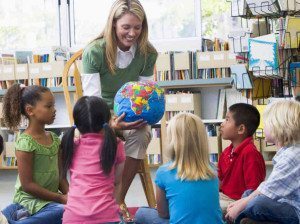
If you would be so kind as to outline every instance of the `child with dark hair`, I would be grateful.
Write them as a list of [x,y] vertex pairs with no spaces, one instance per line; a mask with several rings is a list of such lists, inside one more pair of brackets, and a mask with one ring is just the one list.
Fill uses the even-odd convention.
[[230,203],[241,198],[242,194],[247,190],[255,190],[265,178],[266,172],[264,159],[254,144],[252,137],[259,125],[260,119],[260,115],[255,106],[243,103],[238,103],[229,107],[229,110],[226,115],[225,121],[221,124],[220,133],[223,139],[231,141],[231,145],[224,150],[221,155],[218,164],[218,174],[220,181],[220,205],[224,213]]
[[[79,99],[74,107],[73,116],[75,125],[67,131],[62,140],[62,149],[63,175],[65,176],[68,170],[70,171],[70,186],[68,196],[68,200],[63,217],[63,223],[120,223],[119,208],[115,198],[117,190],[120,186],[124,166],[125,154],[123,143],[117,139],[112,128],[108,125],[111,119],[110,109],[104,100],[98,97],[93,96],[89,97],[86,96]],[[76,127],[80,133],[80,137],[74,141],[74,135]]]
[[25,87],[15,83],[7,92],[4,98],[3,113],[5,123],[9,129],[16,130],[20,123],[22,114],[29,120],[29,124],[25,131],[18,136],[15,146],[18,165],[18,175],[15,188],[14,203],[2,211],[9,223],[28,224],[60,224],[64,208],[62,204],[66,204],[67,198],[68,184],[66,179],[59,179],[59,149],[60,141],[57,135],[51,132],[45,131],[45,125],[53,123],[56,114],[54,96],[48,88],[40,86],[33,86]]
[[272,160],[273,164],[273,169],[266,181],[261,183],[255,191],[248,190],[243,196],[243,198],[229,205],[226,216],[228,220],[233,221],[237,224],[242,223],[263,223],[300,224],[300,135],[300,103],[293,100],[280,100],[269,104],[264,112],[264,130],[266,142],[275,144],[278,150]]

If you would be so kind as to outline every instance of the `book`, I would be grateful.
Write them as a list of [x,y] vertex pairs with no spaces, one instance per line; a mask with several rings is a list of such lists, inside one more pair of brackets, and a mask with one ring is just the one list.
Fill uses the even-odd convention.
[[245,64],[238,64],[230,66],[231,73],[231,77],[233,78],[236,89],[240,90],[243,89],[252,89],[253,87],[251,80],[247,71],[246,68]]
[[260,122],[258,127],[256,131],[256,137],[260,137],[263,138],[264,136],[264,130],[263,132],[264,127],[263,118],[263,114],[266,108],[266,105],[256,105],[256,107],[260,114]]
[[22,64],[31,63],[33,62],[33,52],[31,51],[15,51],[15,57],[18,64]]
[[253,38],[249,38],[249,70],[252,71],[254,76],[268,76],[270,77],[279,75],[278,74],[278,69],[279,65],[278,58],[278,45],[276,39],[275,34],[268,34],[270,35],[266,35],[259,37]]
[[300,37],[299,33],[300,25],[300,17],[296,17],[288,16],[286,18],[285,33],[284,38],[285,36],[285,40],[284,42],[285,48],[298,48],[300,45]]
[[54,60],[59,61],[65,61],[69,60],[69,48],[65,46],[52,46],[52,50],[54,58]]

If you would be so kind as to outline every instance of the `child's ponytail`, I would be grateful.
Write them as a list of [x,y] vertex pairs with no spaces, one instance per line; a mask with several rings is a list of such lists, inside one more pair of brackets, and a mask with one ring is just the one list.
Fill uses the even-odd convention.
[[74,152],[74,138],[76,126],[74,126],[69,129],[66,132],[63,136],[61,146],[61,152],[62,170],[62,176],[65,177],[70,166],[72,161],[72,159]]
[[114,132],[111,128],[107,123],[104,123],[103,126],[104,133],[105,137],[103,147],[100,156],[101,166],[104,172],[104,173],[108,175],[110,173],[115,161],[116,154],[117,148],[117,140]]
[[7,91],[7,92],[4,97],[3,108],[4,123],[8,128],[13,130],[17,129],[18,125],[20,124],[21,118],[21,114],[25,115],[24,106],[23,108],[22,101],[22,93],[24,88],[21,87],[20,84],[13,84]]

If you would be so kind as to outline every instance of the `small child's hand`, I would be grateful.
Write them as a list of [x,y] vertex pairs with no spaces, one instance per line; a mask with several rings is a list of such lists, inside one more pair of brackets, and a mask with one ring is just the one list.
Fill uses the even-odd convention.
[[67,202],[67,198],[68,200],[67,194],[59,194],[59,203],[64,204],[68,203]]

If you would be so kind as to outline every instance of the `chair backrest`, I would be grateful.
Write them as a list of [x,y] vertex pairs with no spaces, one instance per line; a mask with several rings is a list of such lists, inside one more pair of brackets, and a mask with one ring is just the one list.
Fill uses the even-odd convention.
[[[82,55],[83,49],[81,49],[74,54],[66,64],[64,68],[62,80],[63,90],[66,104],[69,116],[70,125],[74,123],[72,112],[73,110],[69,89],[68,80],[69,75],[74,77],[75,93],[74,101],[75,101],[82,96],[83,96],[82,84],[81,83],[80,72],[78,68],[78,64],[77,61]],[[69,74],[72,73],[74,74]]]

